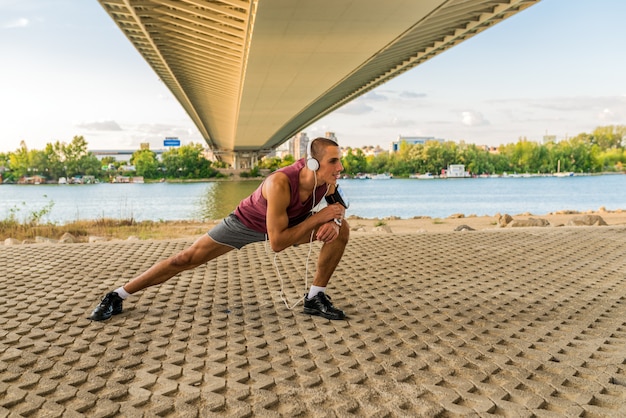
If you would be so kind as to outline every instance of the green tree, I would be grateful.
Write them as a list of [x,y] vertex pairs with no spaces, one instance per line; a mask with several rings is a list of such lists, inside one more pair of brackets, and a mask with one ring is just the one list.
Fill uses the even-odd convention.
[[105,156],[107,157],[103,157],[101,161],[102,165],[108,165],[112,164],[115,165],[119,165],[115,157],[111,156]]
[[159,163],[157,159],[156,153],[148,149],[142,149],[134,152],[131,158],[130,162],[135,166],[137,176],[142,176],[148,179],[152,179],[159,178],[161,173],[160,170]]
[[549,173],[552,167],[551,160],[549,154],[548,148],[545,146],[538,146],[533,149],[531,160],[531,167],[530,172],[537,173]]
[[389,153],[384,153],[378,155],[374,157],[374,156],[367,157],[367,164],[366,169],[362,172],[373,173],[382,173],[389,172],[391,163]]
[[600,147],[600,149],[605,150],[615,148],[623,148],[626,137],[626,126],[622,125],[609,125],[611,126],[598,127],[591,133],[592,141]]
[[49,178],[56,181],[61,177],[65,177],[66,173],[64,168],[65,166],[65,157],[62,144],[58,141],[54,143],[47,143],[45,148],[43,152],[44,152],[47,167],[46,168],[47,173],[49,173]]
[[487,151],[478,147],[473,144],[466,145],[459,150],[459,161],[466,165],[466,170],[473,174],[492,173],[492,167],[489,163],[489,157]]
[[295,159],[293,155],[289,154],[285,156],[284,157],[282,161],[281,166],[281,167],[285,167],[294,163],[295,161]]
[[25,142],[21,140],[20,147],[16,151],[10,154],[10,165],[13,171],[16,178],[19,178],[28,175],[28,169],[30,165],[29,151]]
[[267,169],[271,171],[272,172],[276,170],[281,167],[282,159],[279,157],[274,156],[272,157],[267,157],[262,159],[259,163],[259,168],[263,169]]
[[348,148],[345,153],[344,157],[342,157],[342,164],[344,168],[344,173],[351,175],[354,175],[358,173],[364,173],[367,169],[367,161],[365,156],[361,148],[356,149]]
[[[85,159],[90,154],[87,149],[88,145],[83,136],[75,136],[69,144],[61,144],[61,146],[63,157],[64,168],[68,177],[78,176],[87,174],[81,166],[90,166]],[[100,175],[100,169],[96,174]],[[89,175],[95,175],[94,173]]]
[[204,157],[203,152],[204,150],[201,144],[193,144],[186,145],[163,152],[162,159],[163,165],[168,178],[209,178],[217,176],[218,172],[211,166],[211,162]]
[[426,162],[426,171],[435,174],[439,174],[442,170],[447,168],[450,164],[456,163],[456,146],[453,142],[449,141],[442,144],[437,141],[427,141],[424,146],[422,159]]
[[99,178],[102,176],[101,163],[96,156],[91,153],[86,154],[88,155],[84,155],[78,160],[77,167],[78,173],[81,175],[85,175],[94,176],[95,178]]
[[167,178],[177,178],[181,176],[183,170],[182,165],[182,160],[178,153],[175,149],[171,149],[164,152],[161,157],[163,167]]

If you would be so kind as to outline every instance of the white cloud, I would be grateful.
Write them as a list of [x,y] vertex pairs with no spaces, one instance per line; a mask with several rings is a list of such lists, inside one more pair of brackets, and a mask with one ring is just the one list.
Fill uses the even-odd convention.
[[176,137],[188,139],[190,135],[190,130],[187,126],[183,126],[171,124],[156,124],[143,124],[135,126],[134,129],[135,132],[140,133],[148,137],[154,137],[162,139],[166,137]]
[[116,121],[110,120],[105,121],[85,122],[76,124],[77,127],[91,131],[122,131],[122,129]]
[[615,119],[615,115],[614,112],[607,108],[603,109],[598,115],[598,119],[602,121],[610,121]]
[[374,109],[360,100],[356,100],[345,105],[336,111],[336,113],[355,115],[360,115],[368,113]]
[[385,101],[387,100],[387,96],[383,94],[381,94],[375,91],[371,91],[362,96],[363,97],[359,100],[376,101]]
[[399,95],[399,97],[406,99],[424,98],[428,96],[424,93],[418,93],[410,91],[402,91]]
[[7,22],[2,25],[2,27],[6,29],[21,28],[29,26],[30,22],[29,19],[25,18],[18,18]]
[[393,119],[387,120],[383,120],[375,122],[368,126],[375,129],[392,128],[405,128],[415,126],[416,124],[415,120],[407,119],[403,119],[396,117],[391,118]]
[[461,119],[463,124],[467,126],[479,126],[488,125],[489,123],[483,116],[480,112],[474,111],[462,111],[461,114]]

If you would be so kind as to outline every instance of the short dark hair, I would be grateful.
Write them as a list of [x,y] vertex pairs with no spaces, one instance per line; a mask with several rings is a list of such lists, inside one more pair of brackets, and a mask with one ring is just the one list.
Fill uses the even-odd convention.
[[331,139],[323,137],[316,137],[311,142],[311,156],[316,159],[318,159],[321,153],[321,148],[329,146],[339,146],[337,142]]

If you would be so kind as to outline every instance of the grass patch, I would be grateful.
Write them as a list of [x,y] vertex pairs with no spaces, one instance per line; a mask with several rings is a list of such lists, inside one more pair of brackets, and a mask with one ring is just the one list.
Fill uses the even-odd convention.
[[70,233],[80,242],[87,242],[90,236],[97,236],[109,239],[126,239],[132,235],[144,240],[153,239],[171,239],[196,237],[206,232],[213,224],[194,221],[172,221],[164,222],[146,221],[138,222],[132,219],[106,219],[76,221],[64,225],[48,224],[39,224],[35,225],[14,221],[0,220],[0,240],[4,241],[8,238],[13,238],[20,241],[33,240],[37,237],[42,237],[54,239],[59,239],[66,233]]
[[[35,240],[36,237],[40,237],[59,240],[66,232],[72,234],[78,242],[88,242],[90,236],[96,236],[108,239],[126,239],[132,235],[141,239],[168,239],[196,237],[206,232],[212,224],[194,221],[177,221],[161,222],[147,221],[137,222],[134,218],[122,219],[101,218],[94,220],[81,220],[61,225],[44,220],[50,212],[54,205],[54,201],[50,201],[41,208],[37,209],[28,208],[25,202],[10,209],[7,217],[0,220],[0,241],[11,238],[21,241]],[[31,210],[25,213],[26,208]]]

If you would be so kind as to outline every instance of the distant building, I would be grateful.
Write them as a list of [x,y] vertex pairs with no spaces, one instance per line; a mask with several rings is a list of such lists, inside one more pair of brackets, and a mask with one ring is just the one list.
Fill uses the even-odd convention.
[[477,148],[479,148],[490,153],[491,154],[497,154],[499,153],[498,148],[499,147],[487,145],[477,145]]
[[46,180],[43,176],[37,175],[33,175],[35,176],[25,176],[21,178],[18,180],[18,184],[44,184]]
[[557,142],[556,135],[544,135],[542,140],[542,144],[552,143],[556,143]]
[[346,148],[342,147],[341,149],[343,158],[350,153],[356,156],[357,150],[361,150],[362,154],[366,156],[373,156],[375,157],[383,153],[387,152],[382,148],[379,145],[375,146],[366,146],[359,148],[354,148],[348,147]]
[[385,152],[387,152],[378,145],[376,146],[366,146],[361,148],[365,156],[373,156],[375,157]]
[[296,160],[307,157],[306,156],[309,139],[305,132],[300,132],[291,139],[289,140],[290,144],[290,148],[291,154],[294,158]]
[[286,156],[290,154],[290,145],[291,145],[290,141],[286,141],[288,142],[285,142],[279,146],[271,150],[271,151],[266,157],[270,158],[271,157],[275,157],[283,159]]
[[123,176],[117,175],[119,176],[115,176],[112,180],[113,183],[144,183],[144,177],[142,176],[133,176],[135,177],[127,176]]
[[332,140],[337,143],[338,143],[338,140],[334,132],[325,132],[324,138],[326,138]]
[[[274,157],[283,158],[288,155],[291,155],[296,160],[306,157],[308,144],[312,139],[308,137],[307,132],[300,132],[267,154],[267,157]],[[338,143],[338,140],[334,132],[326,132],[324,137],[332,140]]]
[[470,177],[469,173],[465,171],[465,165],[461,164],[450,164],[445,172],[445,176],[449,178],[459,178]]

